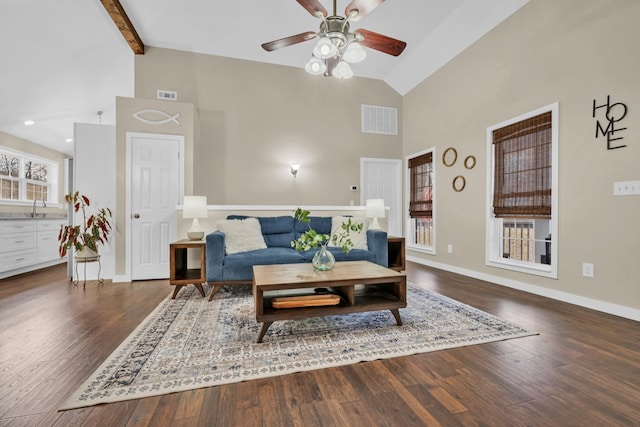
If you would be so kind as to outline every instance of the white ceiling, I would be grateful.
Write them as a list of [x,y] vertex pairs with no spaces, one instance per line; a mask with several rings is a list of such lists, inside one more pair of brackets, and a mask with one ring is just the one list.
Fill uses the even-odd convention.
[[[0,95],[0,130],[68,154],[73,152],[73,144],[64,140],[73,137],[73,122],[115,124],[115,96],[134,96],[134,55],[98,0],[3,0],[0,4]],[[312,16],[294,0],[239,0],[231,1],[209,0],[120,0],[145,45],[190,51],[296,67],[302,72],[314,42],[309,41],[268,53],[259,46],[263,43],[307,31],[317,31],[320,21]],[[403,95],[527,2],[529,0],[388,0],[360,21],[352,23],[351,29],[363,28],[408,42],[402,56],[395,57],[368,49],[366,61],[352,66],[356,76],[384,80],[399,93]],[[341,16],[350,0],[339,0],[337,10]],[[331,14],[333,1],[320,0]],[[36,121],[32,127],[22,124],[29,119]]]

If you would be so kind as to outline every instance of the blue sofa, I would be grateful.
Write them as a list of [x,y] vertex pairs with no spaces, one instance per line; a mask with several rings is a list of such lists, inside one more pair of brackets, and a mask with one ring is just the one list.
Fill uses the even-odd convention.
[[[227,254],[225,250],[225,234],[219,231],[210,232],[206,237],[206,282],[214,287],[208,300],[211,300],[217,291],[225,284],[242,284],[253,283],[253,265],[304,263],[310,263],[317,250],[298,252],[291,247],[291,241],[295,240],[310,227],[320,233],[331,234],[332,217],[310,217],[310,224],[298,221],[292,216],[278,216],[276,217],[257,217],[260,224],[262,234],[267,248],[231,254]],[[373,262],[385,267],[388,267],[388,256],[387,233],[382,230],[367,230],[367,242],[368,250],[354,249],[345,254],[340,247],[327,247],[338,261],[355,261],[364,260]],[[226,219],[246,219],[248,216],[230,215]]]

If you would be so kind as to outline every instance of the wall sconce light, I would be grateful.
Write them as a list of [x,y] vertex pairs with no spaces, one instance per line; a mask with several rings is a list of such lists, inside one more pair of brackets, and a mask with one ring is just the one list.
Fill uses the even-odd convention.
[[385,212],[384,199],[368,199],[366,202],[366,216],[369,218],[373,218],[372,222],[369,227],[369,229],[374,230],[378,230],[382,229],[378,221],[378,218],[385,218]]
[[207,204],[207,196],[185,196],[183,203],[183,218],[188,219],[193,218],[192,226],[187,233],[188,240],[201,240],[204,236],[204,232],[201,228],[198,219],[208,217]]
[[292,163],[290,166],[290,171],[294,178],[296,177],[299,169],[301,165],[297,163]]

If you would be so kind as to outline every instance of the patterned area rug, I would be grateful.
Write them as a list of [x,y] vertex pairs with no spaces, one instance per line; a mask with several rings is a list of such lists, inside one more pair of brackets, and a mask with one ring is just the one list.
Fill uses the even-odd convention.
[[397,326],[390,311],[371,312],[277,322],[272,324],[261,344],[255,343],[261,326],[256,322],[250,286],[232,286],[223,288],[210,303],[192,287],[184,288],[174,301],[167,297],[62,406],[62,410],[133,399],[310,370],[521,337],[535,334],[494,316],[409,283],[407,287],[407,308],[400,310],[403,326]]

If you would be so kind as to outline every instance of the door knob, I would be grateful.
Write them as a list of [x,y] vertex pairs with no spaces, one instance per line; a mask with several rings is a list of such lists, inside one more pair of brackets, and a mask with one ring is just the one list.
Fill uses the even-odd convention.
[[137,213],[135,213],[134,215],[133,213],[133,218],[136,219],[137,219],[141,216]]

